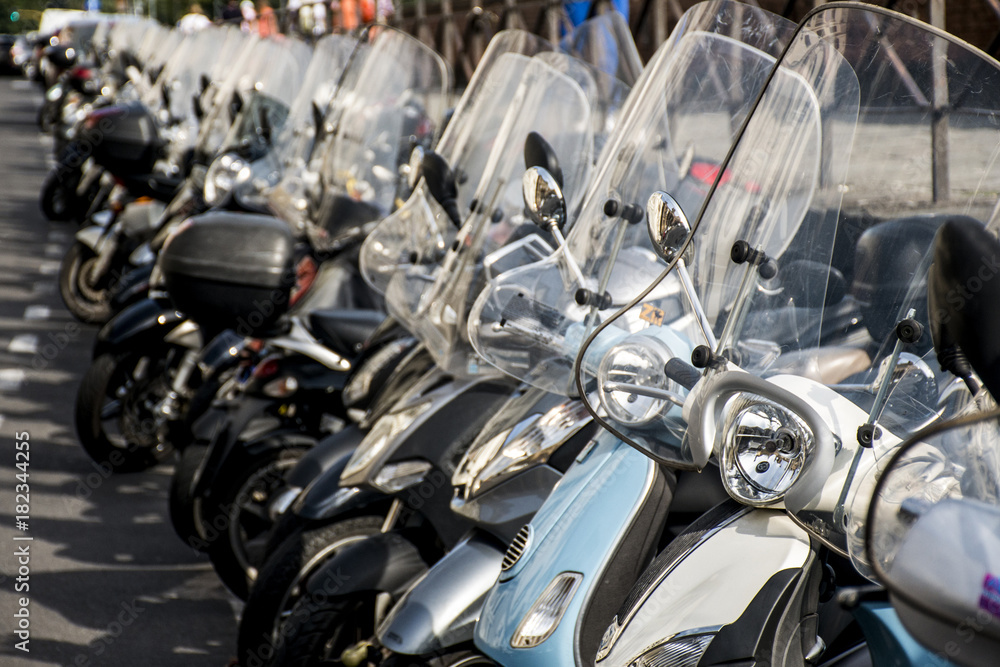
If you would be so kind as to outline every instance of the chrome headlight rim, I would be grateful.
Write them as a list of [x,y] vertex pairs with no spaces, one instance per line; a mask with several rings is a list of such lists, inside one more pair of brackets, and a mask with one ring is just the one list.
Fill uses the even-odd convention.
[[[740,502],[755,507],[770,507],[782,502],[812,463],[816,449],[816,438],[804,419],[791,409],[774,401],[749,392],[739,392],[730,397],[723,408],[718,448],[720,473],[727,493]],[[772,468],[777,468],[778,477],[776,481],[770,482],[776,472]],[[736,432],[742,428],[748,432],[742,434]]]

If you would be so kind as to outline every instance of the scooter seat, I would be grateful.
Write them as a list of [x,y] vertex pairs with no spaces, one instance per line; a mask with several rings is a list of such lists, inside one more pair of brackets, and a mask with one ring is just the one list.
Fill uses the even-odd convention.
[[354,356],[366,341],[386,318],[385,313],[375,310],[345,310],[324,310],[311,312],[308,317],[308,325],[311,333],[326,346],[337,353]]

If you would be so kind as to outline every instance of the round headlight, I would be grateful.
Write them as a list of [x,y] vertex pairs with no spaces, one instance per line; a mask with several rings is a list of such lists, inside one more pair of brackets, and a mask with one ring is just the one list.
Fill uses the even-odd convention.
[[664,374],[665,363],[675,356],[664,342],[651,336],[639,334],[628,337],[625,341],[614,346],[604,355],[598,369],[598,394],[601,405],[612,419],[624,425],[635,426],[646,424],[662,414],[673,405],[669,401],[629,390],[629,386],[678,392],[679,387]]
[[723,432],[724,441],[721,449],[720,466],[725,486],[731,495],[741,501],[753,505],[768,505],[781,500],[797,479],[813,453],[814,445],[813,434],[802,420],[788,409],[753,395],[737,394],[727,406]]
[[250,178],[251,172],[250,166],[238,156],[227,153],[213,161],[207,172],[205,181],[204,194],[205,201],[209,206],[214,207],[224,204],[236,185]]

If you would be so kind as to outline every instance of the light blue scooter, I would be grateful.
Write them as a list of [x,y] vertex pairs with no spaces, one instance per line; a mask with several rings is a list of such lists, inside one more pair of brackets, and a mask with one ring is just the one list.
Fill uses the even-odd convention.
[[[665,268],[649,248],[644,221],[646,197],[665,182],[689,207],[699,208],[729,145],[794,25],[766,12],[725,0],[700,4],[687,13],[672,36],[649,63],[627,106],[630,113],[611,140],[586,204],[563,249],[551,259],[501,275],[482,293],[470,317],[470,335],[480,355],[503,370],[548,391],[577,394],[572,384],[573,358],[594,326],[624,303],[623,298]],[[476,630],[475,645],[499,664],[574,665],[591,663],[611,618],[656,552],[692,519],[727,498],[716,474],[677,473],[639,453],[612,432],[605,432],[584,449],[531,522],[523,527],[507,552],[499,579],[487,598]],[[693,316],[691,275],[683,269],[660,292],[673,305],[644,313],[634,324],[678,321],[676,331],[664,327],[660,336],[612,334],[595,343],[594,360],[606,353],[630,358],[632,371],[662,376],[663,364],[673,356],[688,356],[695,345],[714,341],[711,329]],[[648,392],[636,397],[610,383],[591,384],[583,388],[609,411],[641,423],[668,404],[681,402],[683,390],[673,383],[667,392]],[[684,430],[679,408],[669,409],[676,449],[682,449]]]

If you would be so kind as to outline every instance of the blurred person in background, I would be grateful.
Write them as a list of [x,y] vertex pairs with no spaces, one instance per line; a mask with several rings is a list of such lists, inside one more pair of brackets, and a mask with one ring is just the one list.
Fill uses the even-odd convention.
[[211,25],[211,21],[203,12],[199,3],[192,3],[189,8],[189,12],[180,19],[177,24],[178,29],[184,33],[192,33],[205,28]]

